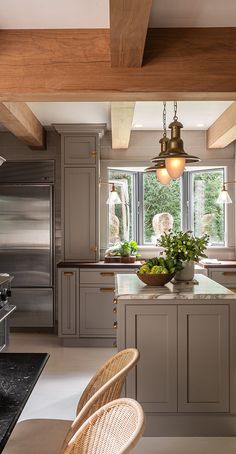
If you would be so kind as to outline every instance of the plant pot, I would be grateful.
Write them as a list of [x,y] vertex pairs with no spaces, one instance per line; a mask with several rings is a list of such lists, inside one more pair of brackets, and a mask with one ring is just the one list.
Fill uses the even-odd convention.
[[176,272],[175,276],[175,280],[178,281],[192,281],[194,277],[194,261],[188,261],[190,262],[185,262],[181,265],[183,265],[183,269],[180,271]]
[[121,256],[121,263],[135,263],[136,259],[136,256]]

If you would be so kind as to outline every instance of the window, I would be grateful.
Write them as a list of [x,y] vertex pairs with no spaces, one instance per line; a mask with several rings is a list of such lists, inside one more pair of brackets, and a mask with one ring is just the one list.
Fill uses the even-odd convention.
[[216,202],[224,180],[224,168],[188,168],[180,179],[173,181],[167,186],[163,186],[158,182],[154,173],[145,173],[142,169],[134,170],[126,168],[122,169],[114,168],[109,170],[109,184],[114,183],[123,204],[109,205],[109,232],[108,236],[110,245],[118,241],[135,239],[139,244],[148,245],[156,244],[156,240],[165,231],[171,228],[176,232],[182,229],[193,231],[194,235],[199,236],[205,233],[209,234],[211,245],[225,246],[225,209]]
[[224,209],[223,205],[217,204],[216,201],[219,194],[219,190],[222,186],[224,178],[224,169],[215,170],[215,168],[214,170],[194,171],[190,173],[190,187],[191,195],[190,199],[191,203],[191,218],[190,223],[191,229],[196,236],[200,236],[206,233],[209,235],[211,244],[224,245],[225,241],[224,235],[225,229],[225,222]]

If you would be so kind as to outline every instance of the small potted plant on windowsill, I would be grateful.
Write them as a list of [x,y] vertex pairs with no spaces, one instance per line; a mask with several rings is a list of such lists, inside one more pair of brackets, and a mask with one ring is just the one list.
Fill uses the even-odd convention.
[[105,262],[116,263],[134,263],[140,256],[138,253],[138,246],[136,241],[131,240],[130,242],[126,241],[118,243],[111,247],[106,250],[105,255]]
[[204,252],[207,246],[210,237],[206,234],[200,237],[194,237],[191,231],[174,233],[172,230],[168,233],[163,234],[157,242],[157,245],[163,247],[165,251],[165,255],[167,259],[171,259],[176,261],[182,264],[182,269],[176,273],[175,280],[182,281],[191,281],[194,276],[194,262],[199,262],[200,258],[207,257]]

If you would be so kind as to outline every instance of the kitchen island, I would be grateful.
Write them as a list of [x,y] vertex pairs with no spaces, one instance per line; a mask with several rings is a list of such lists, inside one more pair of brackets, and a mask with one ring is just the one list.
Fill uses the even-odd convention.
[[236,294],[203,275],[195,274],[195,284],[175,284],[169,283],[163,287],[151,287],[144,285],[134,274],[116,276],[116,293],[115,302],[117,309],[117,341],[119,350],[129,347],[137,347],[140,352],[140,360],[138,366],[128,377],[125,390],[126,396],[137,399],[143,407],[147,417],[146,435],[151,436],[236,436]]

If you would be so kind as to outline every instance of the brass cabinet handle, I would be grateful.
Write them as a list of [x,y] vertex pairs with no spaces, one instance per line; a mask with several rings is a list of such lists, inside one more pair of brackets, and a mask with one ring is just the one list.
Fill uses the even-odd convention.
[[104,292],[113,292],[116,290],[113,288],[103,287],[99,289],[101,290],[99,291]]
[[97,252],[98,248],[97,246],[93,246],[89,249],[93,252]]
[[100,275],[104,277],[107,276],[113,276],[116,274],[113,272],[100,272]]
[[73,276],[74,273],[72,272],[64,272],[64,276]]
[[91,155],[92,157],[96,157],[97,153],[96,151],[91,151]]
[[113,343],[113,347],[116,348],[117,346],[117,342],[115,340]]
[[117,299],[115,297],[113,300],[113,304],[117,305]]
[[233,272],[223,272],[222,274],[225,276],[236,276],[236,272],[231,271]]
[[113,313],[117,313],[117,308],[116,305],[113,309]]
[[117,321],[116,320],[113,324],[113,328],[116,329],[117,329],[118,323],[117,325]]

